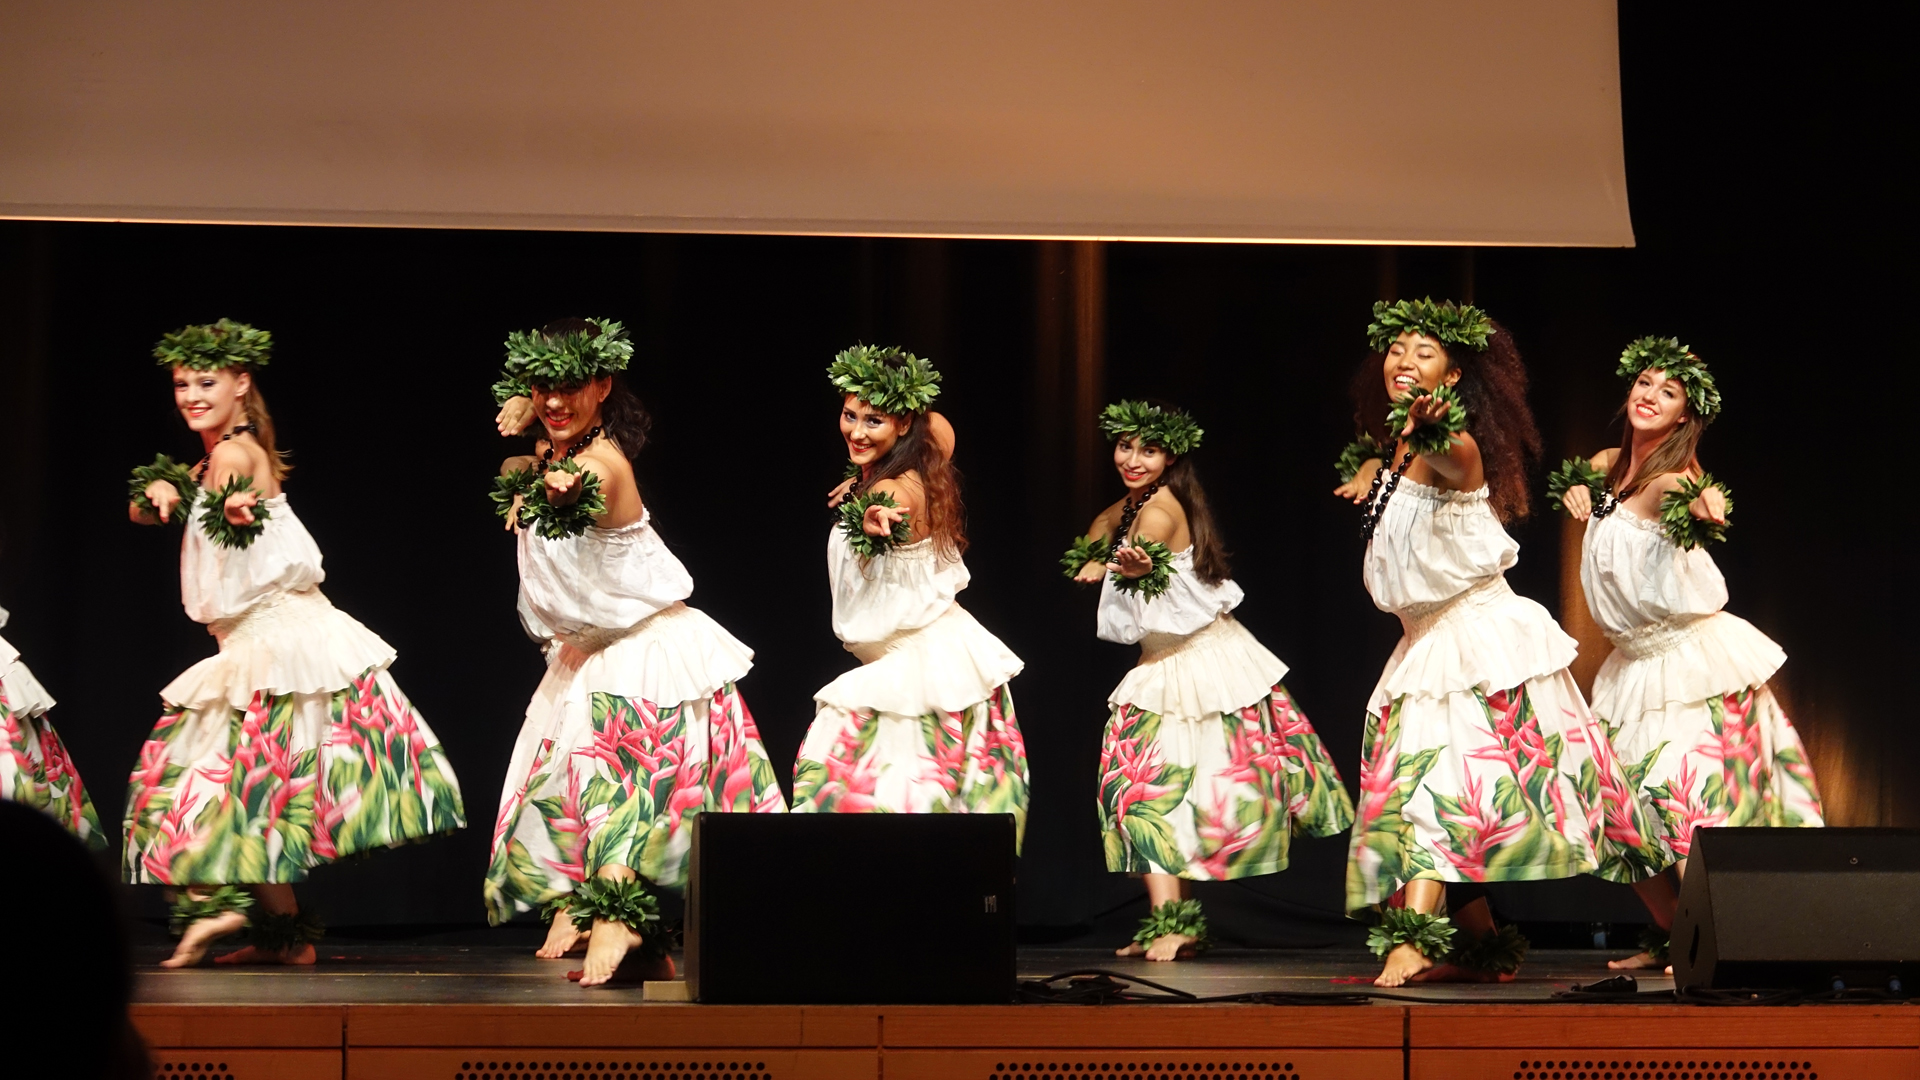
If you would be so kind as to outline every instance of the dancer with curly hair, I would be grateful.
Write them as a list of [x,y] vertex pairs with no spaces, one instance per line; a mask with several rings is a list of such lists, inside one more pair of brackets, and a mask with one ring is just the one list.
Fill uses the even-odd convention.
[[1355,914],[1385,904],[1369,942],[1385,962],[1376,984],[1393,987],[1418,978],[1510,978],[1525,952],[1514,928],[1495,929],[1479,883],[1563,878],[1588,873],[1627,883],[1657,874],[1673,857],[1567,670],[1577,647],[1541,605],[1512,593],[1504,577],[1519,549],[1501,524],[1528,515],[1526,469],[1541,445],[1526,399],[1526,373],[1510,333],[1479,309],[1428,300],[1376,304],[1369,331],[1372,375],[1356,380],[1357,421],[1371,444],[1350,448],[1341,461],[1361,466],[1335,493],[1365,506],[1363,579],[1377,606],[1400,617],[1405,631],[1372,695],[1363,743],[1360,806],[1350,849],[1346,907]]
[[325,579],[321,553],[281,490],[287,471],[257,379],[274,346],[269,332],[225,319],[164,335],[153,354],[170,373],[176,407],[205,452],[191,468],[162,457],[133,471],[128,516],[139,525],[183,524],[182,603],[219,643],[219,653],[192,666],[161,691],[163,710],[131,778],[126,809],[124,871],[129,882],[175,886],[174,926],[181,939],[167,967],[195,965],[217,938],[249,928],[251,944],[217,959],[221,963],[312,964],[321,927],[296,901],[292,887],[319,864],[456,830],[465,824],[459,786],[438,740],[388,672],[396,651],[330,602],[318,587]]
[[1004,813],[1014,814],[1017,846],[1023,833],[1030,784],[1025,748],[1007,684],[1023,663],[955,601],[971,579],[962,557],[966,546],[958,472],[951,463],[955,434],[943,417],[929,409],[941,377],[927,361],[899,348],[856,346],[838,354],[828,372],[840,399],[839,421],[851,475],[828,496],[839,521],[828,535],[827,558],[835,634],[862,663],[816,692],[816,712],[795,764],[793,806],[795,812]]
[[686,604],[694,581],[660,536],[635,479],[632,462],[645,445],[651,418],[621,378],[634,352],[621,323],[602,319],[565,319],[507,337],[506,374],[495,388],[502,434],[517,434],[537,420],[544,433],[535,455],[507,459],[494,495],[517,540],[522,623],[546,648],[548,669],[527,710],[504,784],[484,892],[492,923],[542,905],[551,927],[537,956],[557,960],[585,942],[580,985],[671,977],[670,942],[650,886],[680,888],[686,881],[693,816],[704,812],[784,812],[784,800],[751,713],[735,684],[751,669],[753,653],[703,612]]
[[[1585,526],[1580,576],[1589,610],[1614,647],[1593,681],[1593,711],[1606,725],[1626,773],[1658,815],[1682,875],[1695,827],[1819,826],[1825,823],[1815,778],[1798,734],[1767,684],[1787,659],[1778,645],[1746,621],[1723,610],[1729,590],[1706,545],[1723,539],[1732,502],[1726,488],[1701,469],[1697,451],[1705,429],[1722,411],[1721,395],[1706,364],[1674,338],[1646,337],[1629,344],[1615,369],[1631,383],[1619,414],[1625,421],[1620,446],[1565,462],[1549,482],[1550,499]],[[1676,904],[1671,881],[1662,875],[1633,882],[1654,920],[1643,952],[1609,965],[1619,970],[1665,966],[1667,937]]]
[[1204,433],[1184,410],[1125,400],[1103,410],[1100,423],[1127,494],[1102,512],[1061,561],[1068,577],[1083,584],[1100,584],[1097,633],[1102,640],[1140,647],[1140,661],[1111,694],[1101,753],[1099,809],[1108,870],[1144,876],[1150,911],[1132,941],[1117,954],[1164,961],[1188,958],[1207,945],[1207,920],[1189,888],[1193,880],[1233,880],[1284,871],[1293,832],[1325,837],[1352,824],[1352,802],[1315,730],[1281,683],[1288,668],[1231,615],[1245,596],[1231,578],[1229,559],[1192,460]]

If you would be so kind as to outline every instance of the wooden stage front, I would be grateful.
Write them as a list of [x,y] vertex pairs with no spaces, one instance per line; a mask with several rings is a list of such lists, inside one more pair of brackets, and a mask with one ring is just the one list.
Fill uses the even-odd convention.
[[[323,949],[323,964],[310,969],[141,971],[133,1016],[168,1080],[1173,1080],[1425,1080],[1835,1080],[1896,1077],[1920,1080],[1920,1007],[1815,1004],[1785,1008],[1570,1004],[1552,1001],[1553,992],[1606,976],[1603,953],[1537,952],[1521,981],[1499,987],[1415,987],[1398,997],[1356,1006],[1306,1005],[713,1006],[643,1002],[637,989],[581,991],[561,975],[572,963],[538,961],[521,949],[376,947]],[[1201,996],[1268,991],[1336,994],[1363,988],[1334,980],[1372,972],[1372,959],[1360,952],[1222,952],[1179,966],[1120,960],[1087,950],[1040,949],[1021,952],[1023,978],[1095,966],[1162,981]],[[1666,980],[1642,979],[1643,990],[1666,989]]]

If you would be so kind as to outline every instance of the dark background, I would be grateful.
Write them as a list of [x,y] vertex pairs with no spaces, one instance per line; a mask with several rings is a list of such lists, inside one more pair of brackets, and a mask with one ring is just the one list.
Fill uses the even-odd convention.
[[[492,432],[488,394],[506,332],[575,313],[627,320],[639,346],[630,381],[657,417],[639,476],[661,531],[699,583],[693,601],[759,652],[743,690],[783,776],[812,715],[811,693],[852,662],[829,633],[822,498],[843,464],[825,363],[854,340],[900,343],[937,361],[967,483],[974,583],[963,602],[1029,663],[1014,687],[1035,778],[1019,912],[1029,939],[1108,935],[1145,909],[1138,882],[1104,872],[1094,817],[1095,773],[1105,696],[1134,657],[1092,637],[1093,596],[1061,581],[1054,561],[1092,505],[1120,491],[1106,465],[1076,483],[1074,423],[1072,298],[1095,284],[1102,400],[1154,394],[1189,406],[1208,430],[1199,464],[1236,555],[1245,623],[1294,669],[1287,682],[1354,783],[1364,702],[1399,631],[1361,589],[1357,510],[1330,498],[1332,457],[1351,432],[1346,394],[1373,299],[1392,295],[1472,298],[1513,330],[1528,361],[1549,461],[1609,444],[1623,388],[1610,367],[1627,340],[1674,333],[1711,363],[1729,403],[1702,456],[1738,495],[1738,527],[1718,557],[1739,612],[1782,643],[1792,658],[1779,683],[1809,745],[1834,825],[1917,825],[1915,729],[1900,673],[1914,638],[1895,618],[1910,596],[1896,544],[1912,498],[1900,480],[1912,275],[1902,257],[1913,217],[1895,187],[1915,148],[1883,50],[1899,28],[1833,5],[1780,22],[1630,1],[1620,19],[1627,166],[1638,248],[1599,250],[1113,244],[1095,251],[1092,276],[1071,269],[1088,249],[1029,243],[0,222],[0,443],[15,477],[1,503],[0,602],[15,615],[5,633],[61,702],[53,716],[117,842],[122,783],[158,710],[156,690],[215,645],[178,607],[177,532],[128,525],[121,493],[128,469],[156,453],[196,456],[148,350],[161,331],[226,315],[272,329],[279,347],[261,382],[295,466],[287,491],[327,556],[328,595],[399,649],[394,673],[441,737],[464,784],[470,826],[462,835],[317,872],[307,897],[334,924],[424,927],[479,923],[487,843],[505,763],[542,663],[514,619],[515,561],[484,494],[508,443]],[[1344,838],[1298,841],[1290,873],[1200,889],[1221,937],[1250,944],[1298,944],[1339,938]],[[1624,889],[1580,881],[1502,890],[1510,915],[1535,920],[1632,920],[1638,909]],[[1514,587],[1562,611],[1562,521],[1539,505],[1514,531],[1524,548]],[[1382,118],[1383,162],[1396,123],[1450,123],[1472,138],[1472,117]]]

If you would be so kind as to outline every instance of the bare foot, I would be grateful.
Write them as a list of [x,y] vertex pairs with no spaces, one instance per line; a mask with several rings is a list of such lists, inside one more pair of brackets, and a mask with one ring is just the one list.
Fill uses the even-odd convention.
[[247,925],[247,917],[239,911],[225,911],[217,915],[192,922],[186,929],[172,956],[160,964],[165,968],[179,968],[197,965],[203,960],[208,949],[214,940],[239,931]]
[[558,912],[553,919],[546,940],[534,955],[543,959],[560,959],[579,948],[585,947],[590,939],[590,931],[580,930],[568,912]]
[[1648,951],[1642,951],[1626,959],[1609,961],[1608,968],[1614,970],[1631,970],[1654,969],[1664,966],[1663,962],[1656,960]]
[[1517,978],[1515,973],[1500,973],[1461,967],[1450,964],[1439,964],[1411,977],[1407,981],[1411,983],[1499,983],[1512,982]]
[[1156,938],[1146,950],[1145,955],[1148,960],[1166,962],[1189,958],[1194,955],[1196,939],[1190,936],[1181,934],[1167,934]]
[[1422,973],[1434,967],[1434,963],[1411,944],[1403,943],[1398,945],[1387,954],[1382,972],[1374,981],[1374,985],[1381,987],[1397,987],[1403,985]]
[[595,919],[591,930],[580,983],[583,988],[603,984],[612,978],[628,951],[641,944],[642,937],[625,924]]
[[316,951],[311,942],[306,942],[286,951],[266,951],[250,945],[216,958],[214,962],[218,965],[277,965],[300,966],[313,965],[316,961]]
[[1127,945],[1115,951],[1116,957],[1135,958],[1146,955],[1146,948],[1136,942],[1129,942]]

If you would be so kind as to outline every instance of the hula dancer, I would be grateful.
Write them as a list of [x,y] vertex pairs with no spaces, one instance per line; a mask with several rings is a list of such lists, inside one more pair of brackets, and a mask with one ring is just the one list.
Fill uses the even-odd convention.
[[670,943],[649,886],[681,887],[686,879],[692,815],[704,812],[781,812],[785,804],[750,711],[734,684],[750,670],[753,653],[702,612],[685,604],[694,582],[654,528],[633,474],[632,459],[644,446],[651,419],[620,377],[634,352],[620,322],[569,318],[507,339],[506,375],[496,387],[502,429],[515,434],[537,417],[545,433],[536,454],[506,460],[495,497],[517,539],[522,623],[547,645],[548,670],[530,702],[505,780],[484,892],[492,923],[543,904],[551,927],[538,956],[553,960],[586,943],[581,985],[671,976]]
[[953,429],[928,407],[938,392],[939,375],[927,361],[898,348],[856,346],[838,354],[828,372],[840,398],[840,427],[850,462],[850,477],[829,495],[840,521],[829,533],[826,551],[836,636],[863,663],[816,692],[817,710],[795,764],[793,807],[796,812],[1012,813],[1022,835],[1030,788],[1025,749],[1007,683],[1024,664],[954,601],[969,582],[958,471],[951,464]]
[[[46,812],[93,849],[105,851],[107,844],[94,809],[75,768],[47,715],[55,703],[6,639],[0,637],[0,797]],[[7,624],[8,612],[0,608],[0,628]]]
[[[1615,647],[1594,678],[1593,711],[1606,724],[1627,775],[1657,813],[1682,874],[1696,826],[1821,826],[1824,822],[1817,786],[1801,740],[1766,683],[1787,659],[1780,647],[1749,623],[1725,611],[1727,586],[1706,545],[1723,539],[1732,502],[1725,488],[1702,470],[1696,453],[1705,428],[1722,411],[1720,394],[1705,363],[1674,339],[1646,337],[1627,346],[1616,372],[1629,379],[1622,445],[1564,463],[1550,483],[1550,498],[1586,525],[1580,577],[1590,611]],[[1645,950],[1612,968],[1663,967],[1675,899],[1670,880],[1661,876],[1633,882],[1655,921]]]
[[315,866],[357,853],[408,843],[465,826],[458,784],[437,739],[388,673],[396,652],[321,594],[322,555],[280,489],[286,470],[256,378],[270,358],[270,334],[224,319],[167,334],[153,351],[161,366],[170,369],[176,407],[203,444],[204,456],[190,468],[161,457],[135,471],[128,514],[139,525],[183,525],[182,594],[186,613],[217,639],[220,652],[194,665],[161,691],[163,710],[131,777],[126,814],[124,871],[129,882],[175,886],[177,949],[164,967],[197,964],[214,939],[251,927],[251,943],[218,962],[312,964],[320,926],[296,904],[292,886]]
[[1673,859],[1567,669],[1577,647],[1541,606],[1510,591],[1503,573],[1516,562],[1518,547],[1501,524],[1528,514],[1525,468],[1541,444],[1525,397],[1526,373],[1510,334],[1477,308],[1427,301],[1376,303],[1369,335],[1381,376],[1356,380],[1358,421],[1372,441],[1341,456],[1344,465],[1359,468],[1336,493],[1366,506],[1364,580],[1377,606],[1400,616],[1405,632],[1373,693],[1363,744],[1360,808],[1349,859],[1347,908],[1357,914],[1404,893],[1403,906],[1387,906],[1369,942],[1386,959],[1377,985],[1396,986],[1417,978],[1510,978],[1526,947],[1513,927],[1495,928],[1478,883],[1561,878],[1590,873],[1622,883],[1651,877]]
[[1134,400],[1107,406],[1100,419],[1127,495],[1101,513],[1061,562],[1070,579],[1101,586],[1096,633],[1103,640],[1141,647],[1141,660],[1112,693],[1101,754],[1100,813],[1108,869],[1145,877],[1150,910],[1134,940],[1117,954],[1166,961],[1189,957],[1207,944],[1206,919],[1190,892],[1190,881],[1236,879],[1284,871],[1293,830],[1321,837],[1346,829],[1353,821],[1352,802],[1314,729],[1280,682],[1288,669],[1230,614],[1243,601],[1191,459],[1204,434],[1187,413]]

